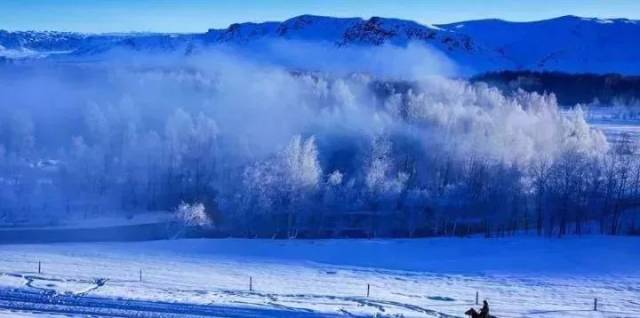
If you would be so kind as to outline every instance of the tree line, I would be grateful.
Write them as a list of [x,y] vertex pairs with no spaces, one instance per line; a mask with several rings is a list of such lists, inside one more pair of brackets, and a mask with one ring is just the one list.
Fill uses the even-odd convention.
[[474,77],[471,81],[485,82],[498,87],[507,92],[511,92],[521,89],[529,92],[546,93],[554,93],[561,105],[570,106],[577,104],[589,104],[594,102],[605,105],[622,104],[637,105],[640,100],[640,76],[626,76],[618,74],[573,74],[558,72],[510,71],[482,73]]

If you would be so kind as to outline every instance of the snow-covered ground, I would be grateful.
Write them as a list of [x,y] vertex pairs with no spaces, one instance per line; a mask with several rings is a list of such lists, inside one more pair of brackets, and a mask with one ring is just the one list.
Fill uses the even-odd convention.
[[630,139],[636,141],[640,140],[640,107],[609,106],[611,107],[593,107],[588,109],[587,114],[587,120],[591,127],[602,130],[605,135],[610,142],[616,142],[621,140],[625,135]]
[[601,129],[607,138],[611,142],[616,142],[622,140],[626,134],[630,140],[634,140],[636,141],[640,140],[640,123],[629,123],[610,121],[599,121],[590,123],[591,126],[598,129]]
[[[30,317],[48,312],[80,316],[114,314],[123,316],[158,317],[214,316],[219,317],[304,317],[347,316],[462,317],[465,310],[474,305],[476,291],[491,304],[493,314],[499,317],[640,317],[640,238],[636,237],[593,237],[546,239],[527,237],[499,239],[461,239],[445,238],[410,240],[278,240],[208,239],[121,243],[87,243],[35,245],[0,245],[0,309],[0,317]],[[593,301],[597,296],[599,311],[592,311]],[[371,292],[367,298],[367,283]],[[38,260],[42,265],[38,274]]]

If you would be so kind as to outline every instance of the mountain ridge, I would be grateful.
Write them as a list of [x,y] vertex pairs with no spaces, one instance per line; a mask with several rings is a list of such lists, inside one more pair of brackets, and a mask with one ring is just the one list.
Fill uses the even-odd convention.
[[355,46],[370,47],[385,45],[405,47],[412,43],[425,44],[442,52],[456,63],[476,73],[506,70],[557,71],[573,73],[618,73],[628,75],[640,74],[640,46],[634,39],[640,36],[640,21],[621,18],[607,19],[566,16],[530,22],[514,22],[497,19],[472,20],[445,24],[428,25],[409,20],[376,17],[366,18],[340,18],[305,14],[282,21],[235,23],[224,29],[210,29],[202,33],[123,33],[91,34],[71,32],[43,31],[0,31],[0,57],[13,59],[96,55],[120,48],[152,52],[178,51],[187,54],[197,48],[223,44],[229,44],[241,47],[261,41],[272,40],[318,42],[341,47]]

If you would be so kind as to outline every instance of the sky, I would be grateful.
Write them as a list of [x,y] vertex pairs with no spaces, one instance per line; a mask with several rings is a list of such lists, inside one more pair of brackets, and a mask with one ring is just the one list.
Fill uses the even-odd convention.
[[0,0],[0,30],[49,30],[100,33],[113,32],[174,32],[181,33],[204,32],[211,28],[226,28],[230,23],[245,22],[281,21],[302,14],[310,14],[343,17],[360,17],[367,18],[372,16],[391,17],[413,20],[425,24],[449,23],[475,19],[497,18],[513,21],[533,21],[565,15],[574,15],[586,17],[640,19],[640,0],[431,0],[395,0],[391,1],[357,0],[246,0],[239,1],[172,0]]

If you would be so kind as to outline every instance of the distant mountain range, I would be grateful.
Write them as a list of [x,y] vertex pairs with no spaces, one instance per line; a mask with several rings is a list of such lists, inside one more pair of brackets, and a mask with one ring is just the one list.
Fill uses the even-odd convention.
[[406,46],[412,42],[424,43],[442,52],[472,75],[482,72],[508,70],[555,71],[574,73],[618,73],[626,75],[636,75],[640,73],[640,21],[625,19],[600,19],[569,16],[534,22],[511,22],[500,20],[480,20],[438,25],[424,25],[411,21],[373,17],[369,19],[351,18],[339,18],[304,15],[281,22],[247,23],[233,24],[225,29],[212,29],[200,34],[158,34],[138,33],[116,34],[90,34],[55,32],[14,32],[0,31],[0,58],[9,62],[16,59],[94,56],[116,49],[128,49],[152,53],[171,52],[189,54],[202,48],[219,44],[231,44],[241,47],[267,40],[304,41],[325,43],[339,47],[370,47],[383,45]]

